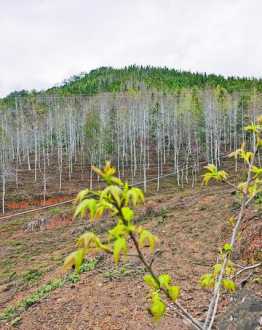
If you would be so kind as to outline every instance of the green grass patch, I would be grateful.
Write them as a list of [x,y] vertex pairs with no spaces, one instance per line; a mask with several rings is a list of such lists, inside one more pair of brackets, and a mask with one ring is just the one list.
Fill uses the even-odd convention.
[[[14,325],[20,321],[20,315],[25,311],[31,306],[37,303],[48,296],[52,292],[58,288],[62,287],[68,283],[77,283],[80,279],[80,274],[74,272],[67,274],[64,278],[60,279],[55,279],[50,281],[42,286],[30,295],[18,302],[15,306],[11,306],[5,309],[0,315],[0,322],[10,322]],[[101,257],[85,261],[81,266],[80,273],[83,273],[94,270],[99,262],[101,261]],[[27,272],[25,276],[30,281],[35,280],[43,274],[34,270]]]
[[57,207],[53,207],[55,208],[51,208],[49,211],[50,215],[54,216],[57,215],[61,214],[62,212],[61,208]]
[[43,272],[35,269],[32,269],[23,274],[23,282],[26,283],[30,284],[36,282],[43,274]]

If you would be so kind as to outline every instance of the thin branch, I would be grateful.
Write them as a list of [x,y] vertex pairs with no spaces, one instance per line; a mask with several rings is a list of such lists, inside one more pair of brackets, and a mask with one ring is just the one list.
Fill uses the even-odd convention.
[[246,284],[249,279],[250,279],[254,272],[252,270],[247,277],[242,280],[241,281],[239,284],[239,285],[242,289]]
[[[222,266],[221,271],[216,282],[213,294],[209,306],[208,311],[204,325],[204,329],[211,330],[212,328],[217,310],[220,293],[220,290],[224,273],[226,268],[229,257],[228,253],[224,258]],[[246,182],[246,187],[243,192],[243,196],[240,209],[235,226],[234,226],[230,242],[232,249],[235,243],[238,231],[243,218],[245,214],[245,210],[248,204],[249,199],[248,198],[248,192],[247,188],[252,180],[252,168],[254,164],[256,154],[258,149],[255,143],[254,146],[254,151],[253,156],[251,160],[248,165],[248,174]]]
[[226,180],[223,180],[223,182],[230,186],[231,187],[232,187],[237,191],[239,191],[239,188],[234,184]]
[[161,255],[164,251],[158,250],[156,250],[149,264],[149,265],[151,268],[153,264],[157,257]]
[[245,267],[241,267],[241,269],[233,276],[236,277],[242,273],[243,272],[248,270],[257,268],[261,266],[262,266],[262,262],[258,263],[257,264]]
[[[129,235],[133,242],[137,251],[139,257],[141,261],[144,265],[146,269],[150,274],[160,289],[166,296],[169,300],[169,296],[167,291],[163,288],[161,288],[159,280],[157,276],[154,272],[152,268],[146,261],[141,251],[138,243],[135,236],[134,236],[132,232],[130,232]],[[179,303],[173,301],[173,305],[180,311],[179,315],[180,314],[182,313],[185,318],[197,329],[201,330],[203,329],[199,322],[193,318],[193,316],[182,307]]]

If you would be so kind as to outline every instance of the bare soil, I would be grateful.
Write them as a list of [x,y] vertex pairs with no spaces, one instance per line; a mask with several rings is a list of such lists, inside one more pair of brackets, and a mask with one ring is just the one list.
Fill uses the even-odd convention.
[[[231,190],[222,185],[215,185],[208,187],[186,187],[182,191],[167,181],[163,190],[156,195],[149,192],[146,204],[138,213],[149,215],[143,218],[143,224],[159,237],[161,243],[158,247],[162,254],[154,262],[154,269],[159,273],[169,273],[174,280],[174,284],[181,286],[182,292],[180,303],[185,307],[198,319],[203,319],[211,292],[199,288],[199,279],[202,274],[207,273],[216,261],[218,248],[222,246],[231,233],[226,221],[234,211],[234,197]],[[147,310],[149,301],[148,290],[143,282],[143,269],[135,258],[128,259],[126,269],[121,264],[117,270],[110,257],[106,256],[93,271],[82,274],[79,283],[69,284],[57,289],[48,296],[21,314],[21,320],[14,326],[18,329],[25,330],[64,329],[68,330],[93,329],[109,330],[136,329],[188,329],[188,325],[170,307],[166,316],[158,322],[153,321]],[[87,224],[80,221],[71,221],[71,205],[55,211],[50,210],[25,217],[11,219],[0,224],[0,305],[1,311],[27,296],[49,280],[64,276],[62,265],[65,256],[74,249],[74,240]],[[42,217],[48,218],[47,225],[32,232],[25,231],[25,225]],[[262,275],[257,269],[246,286],[258,295],[262,295],[261,285],[251,279]],[[39,270],[42,275],[34,282],[25,282],[25,275],[30,270]],[[244,265],[247,261],[242,253],[237,253],[234,262]],[[229,303],[229,295],[224,295],[220,304],[219,313]],[[13,329],[11,322],[0,323],[0,329]],[[103,235],[103,223],[99,231]]]

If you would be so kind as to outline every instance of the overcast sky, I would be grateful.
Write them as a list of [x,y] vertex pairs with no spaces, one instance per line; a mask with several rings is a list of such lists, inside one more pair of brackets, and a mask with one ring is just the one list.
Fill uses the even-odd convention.
[[262,77],[262,0],[257,0],[0,0],[0,97],[14,90],[27,89],[44,89],[62,81],[72,75],[102,66],[120,67],[130,64],[147,64],[195,71],[233,75]]

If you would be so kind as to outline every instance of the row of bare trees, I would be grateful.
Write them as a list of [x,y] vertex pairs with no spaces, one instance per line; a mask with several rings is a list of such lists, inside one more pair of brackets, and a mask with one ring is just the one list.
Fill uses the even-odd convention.
[[200,167],[200,161],[204,160],[219,165],[224,154],[233,150],[246,139],[243,127],[262,110],[262,97],[256,91],[230,94],[220,88],[202,90],[185,90],[175,94],[167,94],[152,92],[117,94],[103,94],[91,97],[83,96],[51,96],[43,95],[17,98],[14,105],[0,109],[0,166],[2,189],[2,212],[5,213],[5,200],[8,193],[8,186],[15,185],[17,195],[25,177],[39,188],[45,201],[50,182],[57,191],[63,191],[64,183],[75,179],[88,180],[91,187],[94,183],[95,177],[91,170],[90,164],[100,166],[108,159],[112,160],[117,168],[119,177],[127,177],[133,183],[138,180],[142,180],[146,191],[148,178],[157,177],[157,190],[160,186],[160,177],[168,172],[175,172],[177,184],[194,183]]

